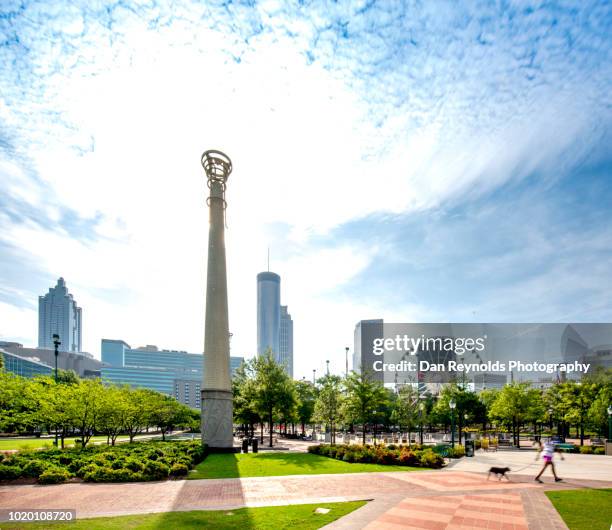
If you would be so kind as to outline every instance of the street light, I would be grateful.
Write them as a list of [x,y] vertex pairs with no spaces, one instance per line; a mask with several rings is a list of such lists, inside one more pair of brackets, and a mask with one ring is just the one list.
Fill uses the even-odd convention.
[[419,403],[419,411],[420,431],[420,444],[422,447],[423,443],[423,412],[425,408],[425,404],[426,403],[423,402]]
[[449,406],[451,410],[451,445],[454,449],[454,410],[456,406],[456,402],[452,398],[449,402]]
[[608,436],[608,441],[612,441],[612,405],[609,405],[607,409],[608,415],[608,425],[609,429]]
[[376,447],[376,435],[377,417],[376,419],[377,411],[375,410],[373,411],[374,423],[373,430],[374,444]]
[[55,361],[55,381],[57,384],[58,380],[58,354],[59,356],[58,348],[60,344],[61,346],[60,338],[58,334],[54,334],[52,335],[54,347]]
[[315,386],[316,382],[316,369],[313,369],[313,382],[312,380],[313,386]]
[[345,361],[346,375],[348,378],[348,359],[349,347],[345,347]]
[[[60,344],[61,346],[60,338],[58,334],[53,334],[52,337],[54,346],[55,366],[55,372],[54,376],[56,385],[58,382],[58,354],[59,356],[58,348]],[[54,446],[57,447],[58,445],[58,436],[57,427],[56,425],[55,430]]]
[[327,375],[329,376],[329,365],[330,361],[328,360],[326,360],[327,369],[326,370]]

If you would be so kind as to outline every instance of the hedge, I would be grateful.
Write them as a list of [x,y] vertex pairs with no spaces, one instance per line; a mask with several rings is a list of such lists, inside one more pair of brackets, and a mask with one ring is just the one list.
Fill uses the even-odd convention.
[[385,465],[394,465],[433,468],[443,467],[444,459],[428,448],[424,449],[419,446],[413,447],[392,445],[388,446],[380,445],[374,447],[369,445],[336,445],[323,444],[308,447],[309,453],[337,459],[350,463],[375,463]]
[[5,456],[0,462],[0,480],[13,480],[21,478],[37,478],[40,484],[50,484],[63,482],[75,476],[87,482],[119,482],[165,480],[171,477],[185,476],[193,467],[205,458],[206,452],[199,441],[175,441],[169,442],[151,441],[113,446],[92,446],[84,448],[54,449],[39,451],[24,451]]

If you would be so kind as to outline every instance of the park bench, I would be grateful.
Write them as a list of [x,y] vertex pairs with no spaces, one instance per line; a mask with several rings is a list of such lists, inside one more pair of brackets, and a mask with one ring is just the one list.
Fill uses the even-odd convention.
[[564,452],[570,452],[574,451],[577,447],[573,444],[569,443],[555,443],[555,448],[560,450]]

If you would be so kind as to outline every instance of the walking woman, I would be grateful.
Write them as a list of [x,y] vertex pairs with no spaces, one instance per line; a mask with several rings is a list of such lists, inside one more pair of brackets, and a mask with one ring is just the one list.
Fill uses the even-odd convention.
[[565,460],[560,450],[556,448],[553,442],[549,440],[546,442],[541,450],[544,464],[538,475],[533,479],[538,482],[542,483],[542,480],[540,478],[548,466],[550,466],[555,480],[556,482],[563,480],[557,476],[554,465],[553,460],[555,452],[559,452],[562,460]]

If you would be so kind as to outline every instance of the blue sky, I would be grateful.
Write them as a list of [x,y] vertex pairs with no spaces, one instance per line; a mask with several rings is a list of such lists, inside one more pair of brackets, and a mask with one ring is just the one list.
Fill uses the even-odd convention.
[[84,348],[98,355],[100,337],[195,351],[202,349],[206,234],[205,185],[198,157],[204,149],[220,148],[232,157],[235,169],[228,184],[228,249],[232,353],[250,355],[255,351],[255,274],[265,268],[267,248],[271,247],[271,268],[282,276],[282,299],[295,319],[295,374],[308,375],[330,358],[334,369],[344,369],[344,345],[352,345],[353,326],[358,319],[382,317],[389,321],[611,321],[612,195],[612,9],[608,2],[213,2],[159,2],[2,2],[0,27],[0,338],[37,343],[37,298],[62,275],[84,311]]

